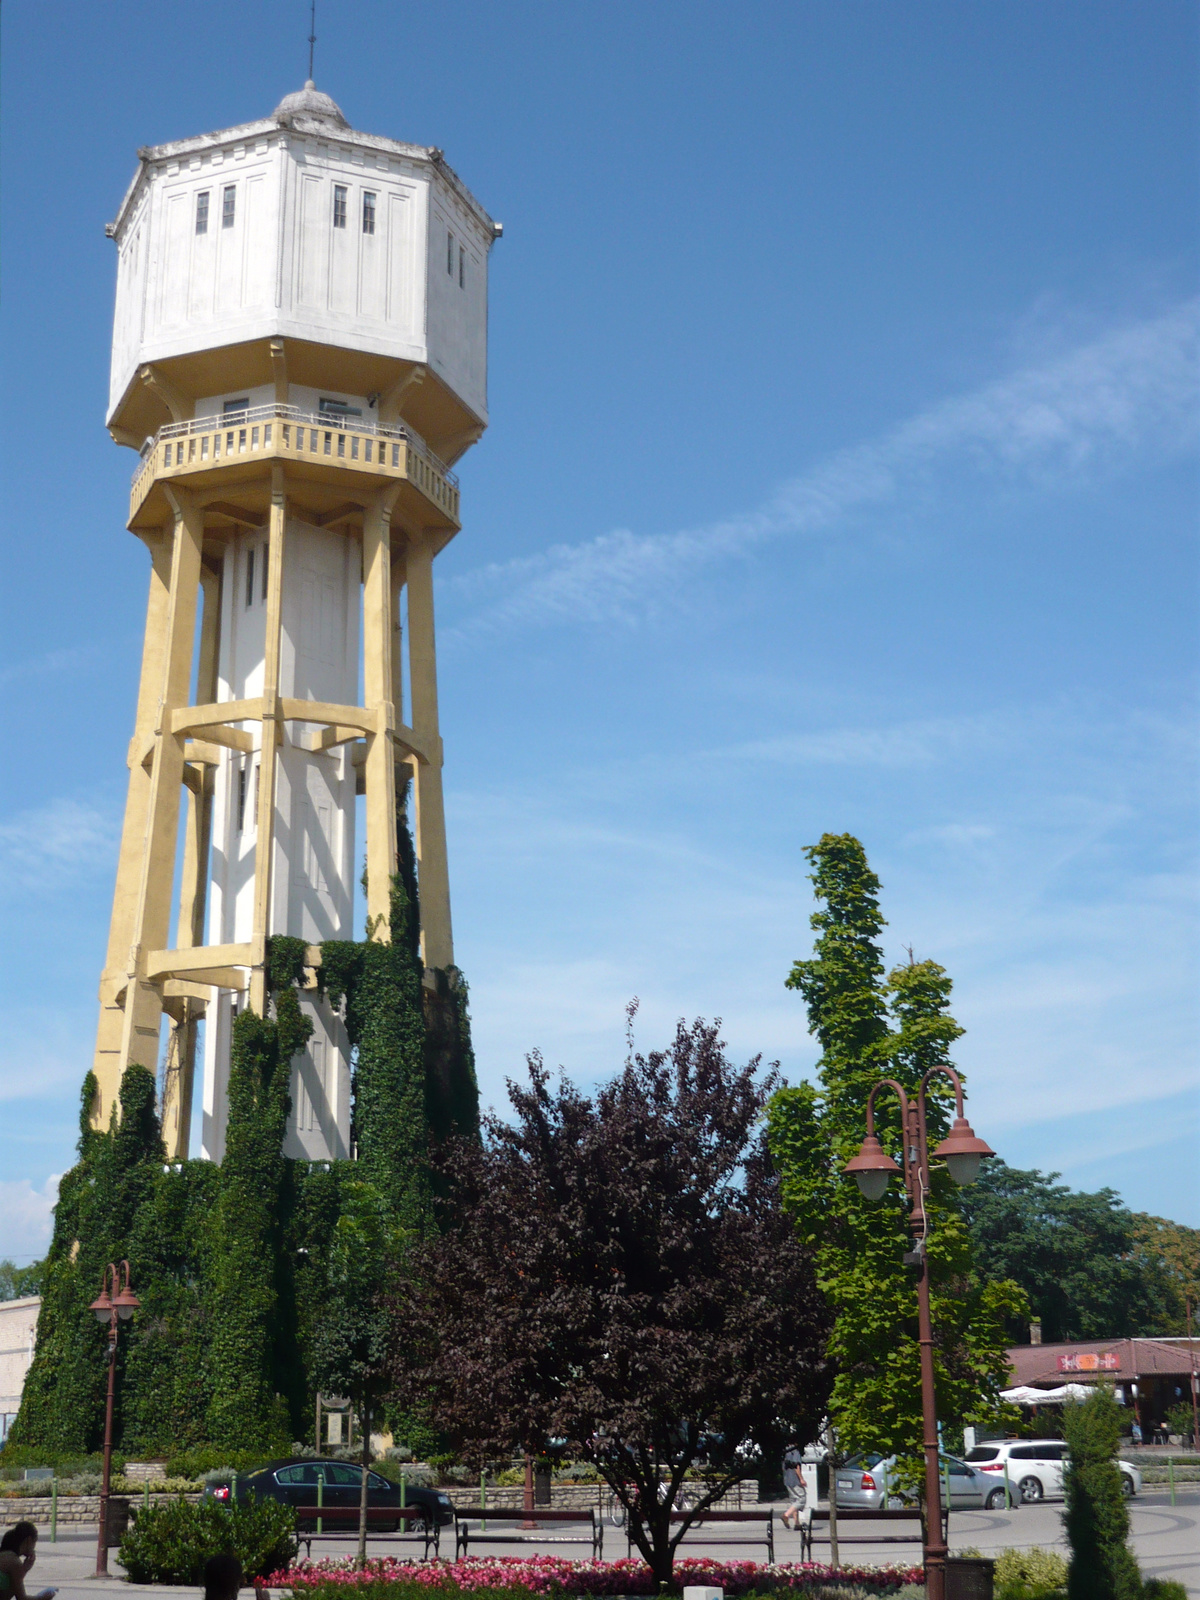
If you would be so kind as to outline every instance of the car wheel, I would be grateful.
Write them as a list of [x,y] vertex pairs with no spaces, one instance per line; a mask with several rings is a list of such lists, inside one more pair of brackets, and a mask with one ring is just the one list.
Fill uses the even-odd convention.
[[1135,1496],[1136,1492],[1134,1481],[1130,1475],[1122,1473],[1121,1478],[1122,1493],[1124,1497],[1131,1498]]
[[1016,1502],[1010,1491],[1007,1493],[1002,1487],[991,1491],[986,1497],[985,1508],[989,1510],[1008,1509],[1010,1501]]
[[1022,1500],[1027,1503],[1035,1503],[1041,1501],[1044,1495],[1043,1487],[1040,1479],[1030,1476],[1020,1480],[1018,1487]]

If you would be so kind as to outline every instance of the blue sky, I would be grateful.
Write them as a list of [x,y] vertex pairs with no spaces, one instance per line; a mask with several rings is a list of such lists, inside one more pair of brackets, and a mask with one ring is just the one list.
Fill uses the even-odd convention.
[[[826,830],[858,833],[884,883],[888,960],[932,956],[952,974],[973,1123],[1008,1160],[1119,1189],[1131,1205],[1198,1224],[1197,1012],[1196,11],[1190,4],[703,4],[318,3],[317,77],[357,128],[437,145],[506,231],[491,257],[491,430],[461,464],[465,530],[438,562],[441,690],[457,954],[470,982],[484,1099],[495,1102],[531,1047],[586,1082],[620,1065],[626,1000],[639,996],[638,1042],[663,1043],[679,1015],[721,1016],[732,1051],[778,1059],[794,1081],[815,1061],[800,1001],[782,982],[811,941],[804,847]],[[78,1087],[90,1058],[136,681],[147,560],[122,523],[132,459],[103,432],[115,255],[103,232],[134,170],[136,147],[265,115],[306,73],[307,4],[296,0],[104,6],[8,0],[2,35],[6,581],[0,592],[0,675],[9,730],[0,798],[1,1255],[41,1250],[55,1178],[72,1160]]]

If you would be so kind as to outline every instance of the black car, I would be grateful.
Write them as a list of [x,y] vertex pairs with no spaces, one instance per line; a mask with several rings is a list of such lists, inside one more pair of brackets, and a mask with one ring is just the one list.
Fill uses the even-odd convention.
[[[297,1507],[312,1508],[318,1504],[318,1487],[321,1483],[321,1505],[328,1509],[360,1506],[361,1467],[345,1461],[294,1457],[277,1460],[237,1477],[234,1484],[209,1485],[206,1495],[219,1501],[244,1500],[272,1500]],[[439,1490],[405,1485],[405,1506],[423,1508],[425,1519],[409,1519],[406,1524],[411,1531],[421,1531],[425,1523],[447,1526],[454,1521],[453,1505],[448,1496]],[[401,1506],[401,1487],[373,1471],[368,1471],[368,1503],[371,1508]],[[315,1520],[310,1509],[308,1515],[298,1519],[298,1527],[311,1527]],[[381,1527],[380,1520],[372,1516],[372,1526]]]

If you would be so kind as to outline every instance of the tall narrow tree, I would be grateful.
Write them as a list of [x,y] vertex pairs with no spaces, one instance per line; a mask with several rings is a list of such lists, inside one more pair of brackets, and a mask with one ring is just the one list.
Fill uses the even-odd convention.
[[[803,995],[822,1053],[817,1069],[820,1088],[805,1084],[777,1091],[769,1107],[769,1145],[781,1175],[783,1201],[804,1241],[816,1252],[818,1280],[836,1315],[828,1350],[837,1371],[830,1410],[844,1448],[894,1451],[916,1463],[922,1437],[915,1281],[902,1259],[910,1240],[905,1195],[897,1183],[880,1202],[868,1202],[842,1170],[864,1137],[867,1095],[880,1076],[894,1078],[912,1096],[930,1067],[949,1062],[949,1048],[962,1031],[949,1012],[950,979],[937,963],[909,961],[886,976],[879,937],[885,924],[878,903],[880,885],[857,838],[826,835],[807,853],[819,907],[810,920],[818,936],[813,957],[796,962],[786,983]],[[1019,1310],[1025,1302],[1016,1286],[983,1283],[972,1273],[969,1242],[952,1183],[938,1170],[927,1203],[931,1227],[928,1244],[939,1415],[952,1426],[994,1414],[993,1399],[1006,1376],[1004,1312]],[[896,1096],[882,1093],[876,1100],[876,1126],[885,1147],[896,1153],[900,1127]],[[931,1142],[947,1128],[947,1083],[942,1079],[928,1100]]]

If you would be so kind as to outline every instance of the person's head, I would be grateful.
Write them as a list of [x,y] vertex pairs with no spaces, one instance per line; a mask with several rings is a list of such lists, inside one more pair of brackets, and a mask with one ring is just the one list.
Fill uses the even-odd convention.
[[243,1583],[243,1572],[240,1560],[232,1554],[220,1554],[209,1558],[204,1567],[204,1600],[235,1600]]
[[35,1525],[28,1521],[20,1521],[6,1531],[0,1539],[0,1550],[13,1552],[21,1556],[32,1554],[36,1546],[38,1535],[38,1531]]

